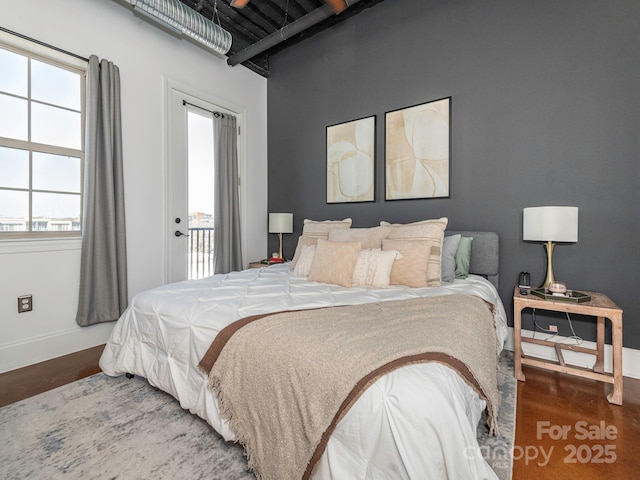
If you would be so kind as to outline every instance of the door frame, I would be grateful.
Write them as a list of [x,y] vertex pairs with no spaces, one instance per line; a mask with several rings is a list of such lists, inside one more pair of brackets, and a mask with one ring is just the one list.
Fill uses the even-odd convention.
[[204,109],[229,113],[236,116],[239,131],[237,148],[238,154],[239,192],[242,253],[243,263],[246,256],[247,243],[246,238],[248,213],[247,204],[247,191],[244,185],[247,171],[246,146],[246,109],[221,98],[210,95],[170,78],[164,77],[164,128],[165,132],[164,159],[164,197],[163,224],[164,240],[163,244],[164,254],[164,283],[171,283],[175,266],[173,261],[172,250],[175,243],[175,226],[172,211],[172,204],[173,194],[176,189],[171,173],[171,168],[175,157],[181,153],[176,150],[176,136],[172,127],[175,113],[173,107],[175,99],[184,100],[191,104]]

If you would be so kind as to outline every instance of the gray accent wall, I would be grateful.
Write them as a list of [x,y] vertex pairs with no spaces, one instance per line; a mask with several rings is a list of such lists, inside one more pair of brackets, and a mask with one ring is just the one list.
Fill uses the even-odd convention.
[[[520,270],[530,271],[534,285],[542,282],[547,261],[542,244],[522,242],[522,209],[527,206],[566,205],[579,207],[579,243],[556,246],[554,268],[557,277],[571,288],[606,292],[624,311],[624,346],[640,350],[640,294],[637,284],[640,259],[640,1],[636,0],[439,0],[387,0],[353,18],[272,57],[268,91],[268,168],[269,212],[294,212],[295,235],[285,235],[285,255],[291,257],[305,217],[318,220],[352,218],[354,227],[375,226],[382,220],[404,222],[447,216],[451,230],[496,230],[501,240],[500,293],[512,324],[512,293]],[[452,97],[452,148],[451,197],[446,199],[384,201],[384,112],[448,96]],[[376,114],[376,201],[371,203],[325,204],[325,126]],[[595,340],[595,322],[575,316],[575,332],[588,340]],[[557,324],[562,335],[571,335],[565,317],[540,314],[540,325]],[[270,235],[269,252],[278,250],[276,235]],[[533,329],[530,313],[525,314],[524,328]]]

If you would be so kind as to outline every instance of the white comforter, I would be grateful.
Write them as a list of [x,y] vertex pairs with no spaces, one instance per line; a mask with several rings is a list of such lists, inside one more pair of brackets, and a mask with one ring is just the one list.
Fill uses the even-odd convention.
[[[137,295],[115,326],[100,361],[100,366],[106,374],[114,376],[130,373],[144,377],[153,385],[171,394],[180,401],[181,406],[204,419],[227,440],[234,440],[234,434],[220,417],[216,397],[206,385],[206,377],[197,366],[216,334],[227,325],[246,316],[277,311],[363,303],[456,293],[475,294],[495,305],[496,329],[500,351],[507,333],[506,314],[493,284],[476,275],[438,288],[400,288],[342,287],[311,282],[290,272],[288,264],[166,285]],[[338,425],[319,464],[314,479],[454,479],[497,478],[485,461],[470,453],[477,443],[475,430],[486,403],[452,370],[434,362],[403,367],[382,377],[364,393]]]

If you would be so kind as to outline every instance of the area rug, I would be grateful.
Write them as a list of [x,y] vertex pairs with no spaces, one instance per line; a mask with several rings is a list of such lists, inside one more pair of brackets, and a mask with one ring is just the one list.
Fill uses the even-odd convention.
[[501,480],[511,480],[513,464],[513,449],[515,433],[515,415],[516,409],[517,387],[514,370],[513,352],[504,350],[501,355],[498,367],[498,386],[501,400],[498,417],[498,436],[489,436],[489,431],[486,425],[486,411],[479,423],[477,431],[481,454],[493,469]]
[[[184,410],[174,398],[153,388],[143,378],[109,377],[103,374],[97,374],[0,409],[0,478],[7,479],[185,479],[256,480],[248,470],[241,446],[223,441],[204,421]],[[482,454],[492,466],[501,480],[509,480],[511,475],[510,453],[513,443],[515,404],[515,385],[512,355],[507,351],[501,357],[499,372],[501,399],[499,421],[500,437],[489,437],[484,421],[479,422],[478,433]]]

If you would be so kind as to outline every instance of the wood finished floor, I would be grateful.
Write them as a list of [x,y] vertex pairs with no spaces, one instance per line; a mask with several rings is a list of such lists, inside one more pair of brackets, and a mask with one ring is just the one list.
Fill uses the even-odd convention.
[[[606,399],[606,395],[613,388],[610,384],[525,366],[523,370],[527,381],[518,383],[513,480],[520,480],[619,479],[640,479],[640,456],[637,449],[640,444],[640,380],[625,377],[623,384],[623,406],[611,405]],[[544,450],[548,463],[543,456]]]
[[[640,444],[640,380],[624,378],[624,406],[609,405],[604,396],[612,386],[598,382],[524,366],[526,382],[518,382],[517,412],[513,480],[616,479],[640,479],[640,456],[637,449]],[[104,345],[79,352],[0,375],[0,407],[43,392],[99,372],[98,361]],[[609,438],[579,439],[584,431]],[[550,434],[563,428],[566,432],[565,438],[552,438]]]

